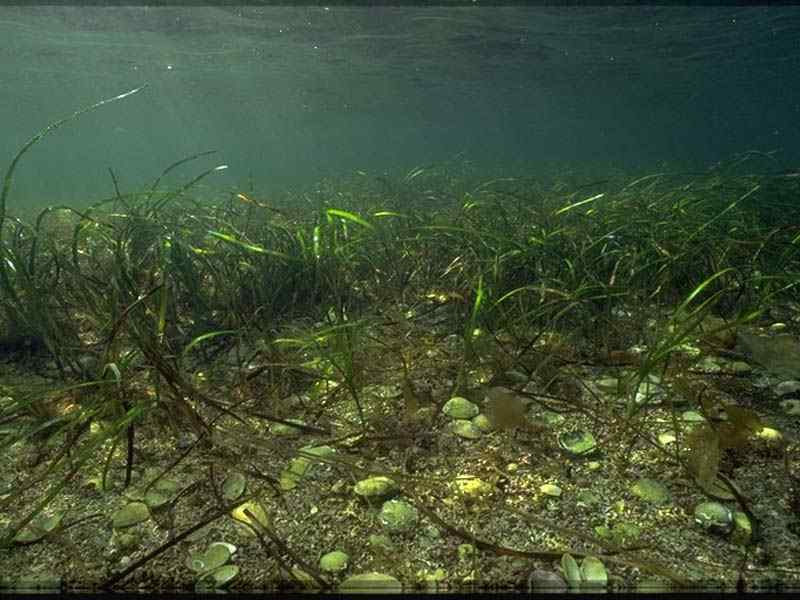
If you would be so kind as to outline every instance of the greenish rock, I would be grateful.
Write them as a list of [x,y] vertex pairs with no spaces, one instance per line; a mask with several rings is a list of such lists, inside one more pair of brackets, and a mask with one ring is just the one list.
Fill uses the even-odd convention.
[[664,505],[670,502],[670,495],[666,487],[661,483],[655,480],[646,478],[642,478],[632,486],[631,491],[638,497],[647,502],[657,505]]
[[456,396],[447,401],[443,407],[442,410],[444,414],[454,419],[471,419],[479,413],[479,409],[477,405],[462,397]]
[[416,508],[407,502],[400,500],[389,500],[383,504],[379,516],[379,522],[391,532],[399,533],[412,531],[416,528],[418,521],[418,512]]
[[477,549],[473,545],[466,543],[459,545],[457,550],[458,556],[459,561],[466,561],[474,559],[477,555]]
[[558,498],[562,495],[562,490],[559,486],[552,484],[544,484],[540,486],[540,490],[542,494],[552,497]]
[[586,556],[581,563],[580,569],[582,581],[584,585],[593,586],[606,586],[608,583],[608,574],[604,565],[599,559],[593,556]]
[[347,578],[338,587],[338,591],[348,593],[402,593],[402,585],[398,579],[386,574],[373,572],[356,575]]
[[132,502],[115,512],[112,518],[112,527],[116,529],[124,528],[132,526],[142,522],[150,518],[148,506],[142,502]]
[[752,524],[746,513],[739,511],[735,511],[733,517],[734,525],[730,540],[736,544],[742,546],[746,546],[751,540],[753,532],[752,529]]
[[224,499],[228,501],[233,501],[240,497],[244,491],[246,486],[246,478],[241,472],[234,472],[227,476],[222,485],[222,494]]
[[374,500],[379,500],[388,499],[395,496],[399,493],[399,486],[391,479],[384,476],[375,476],[367,478],[356,483],[354,490],[356,495],[365,499]]
[[718,502],[702,502],[695,507],[694,514],[694,521],[704,529],[713,533],[725,535],[731,532],[734,526],[734,519],[732,511]]
[[471,420],[472,424],[476,429],[482,433],[487,433],[492,431],[493,427],[490,421],[487,416],[481,413],[476,416]]
[[551,411],[542,411],[541,419],[544,424],[549,426],[553,426],[558,425],[564,422],[565,418],[562,414]]
[[567,591],[567,584],[562,576],[557,573],[540,569],[535,569],[529,574],[527,583],[529,592],[533,593],[537,592],[556,593]]
[[764,427],[754,435],[755,437],[763,442],[765,442],[768,447],[779,448],[783,441],[783,436],[780,431],[769,427]]
[[563,433],[558,438],[558,442],[560,447],[573,457],[580,457],[589,455],[596,451],[597,447],[596,441],[594,437],[591,433],[583,431],[572,431]]
[[471,420],[455,419],[450,423],[450,430],[456,435],[462,438],[472,440],[480,438],[482,434],[480,429],[475,426]]
[[339,551],[332,551],[322,556],[319,563],[320,570],[331,573],[338,573],[346,570],[349,562],[349,557],[346,553]]

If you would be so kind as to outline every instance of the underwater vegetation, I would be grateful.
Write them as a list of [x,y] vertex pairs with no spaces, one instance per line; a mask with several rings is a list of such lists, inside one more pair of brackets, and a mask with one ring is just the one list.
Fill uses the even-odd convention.
[[223,166],[201,169],[176,189],[162,189],[163,176],[192,168],[210,152],[176,161],[142,191],[122,193],[111,171],[115,194],[82,208],[50,206],[29,219],[13,215],[13,176],[21,158],[44,137],[87,112],[134,95],[140,88],[90,106],[46,127],[21,149],[4,175],[0,202],[0,442],[5,464],[0,480],[0,573],[22,573],[2,586],[255,588],[293,586],[321,589],[444,587],[614,588],[719,585],[742,588],[798,580],[800,563],[789,551],[800,519],[799,384],[800,181],[725,172],[614,177],[585,186],[526,177],[475,182],[476,175],[440,166],[417,167],[396,180],[364,174],[320,182],[313,191],[266,199],[249,190],[220,191],[202,200],[195,190]]

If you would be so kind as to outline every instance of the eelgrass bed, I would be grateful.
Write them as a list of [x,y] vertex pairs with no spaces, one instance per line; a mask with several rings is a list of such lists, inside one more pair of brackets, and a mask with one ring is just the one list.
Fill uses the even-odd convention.
[[178,189],[163,190],[162,175],[197,165],[206,153],[179,161],[138,194],[116,194],[87,208],[52,207],[24,220],[9,210],[14,169],[27,150],[63,123],[134,90],[54,123],[24,146],[5,176],[0,203],[0,444],[4,457],[0,480],[0,584],[12,589],[366,589],[583,588],[640,589],[793,587],[800,579],[800,457],[798,451],[800,380],[800,222],[798,178],[740,174],[746,161],[700,174],[658,173],[577,184],[521,178],[484,181],[436,167],[414,169],[397,181],[360,174],[275,200],[237,189],[198,201],[196,184],[220,168],[201,169]]

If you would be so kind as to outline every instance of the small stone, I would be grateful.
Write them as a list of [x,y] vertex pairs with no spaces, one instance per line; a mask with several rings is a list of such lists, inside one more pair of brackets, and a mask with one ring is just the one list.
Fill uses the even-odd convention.
[[480,429],[475,426],[472,421],[461,419],[455,419],[450,424],[450,431],[461,438],[472,440],[480,438],[482,434]]
[[775,333],[782,332],[786,330],[788,326],[784,323],[780,322],[776,322],[776,323],[771,324],[768,328],[769,331]]
[[530,574],[528,578],[528,588],[530,592],[567,592],[567,584],[561,576],[555,572],[538,569],[534,569]]
[[486,415],[482,414],[477,414],[471,421],[474,427],[482,433],[486,433],[490,432],[493,428],[492,424]]
[[695,507],[694,514],[694,521],[703,528],[714,533],[725,534],[729,533],[733,528],[734,524],[732,512],[725,506],[717,502],[702,502]]
[[544,484],[540,486],[540,491],[545,495],[553,497],[558,498],[562,495],[562,490],[559,486],[552,484]]
[[442,410],[446,415],[454,419],[471,419],[479,413],[479,409],[477,405],[462,397],[456,396],[447,401],[443,407]]
[[596,441],[594,437],[591,433],[583,431],[574,431],[561,434],[558,438],[558,442],[561,448],[574,457],[585,456],[593,453],[596,449]]
[[379,521],[389,530],[393,532],[407,532],[415,529],[418,522],[418,513],[416,508],[407,502],[400,500],[389,500],[383,504],[379,516]]
[[346,570],[349,561],[349,557],[346,553],[339,551],[332,551],[322,556],[319,563],[320,570],[332,573],[337,573]]
[[756,437],[764,443],[768,448],[779,448],[783,441],[783,436],[780,431],[769,427],[764,427],[756,433]]
[[399,488],[393,480],[384,476],[377,476],[367,478],[356,483],[354,490],[355,494],[365,499],[377,500],[388,499],[394,496],[399,492]]

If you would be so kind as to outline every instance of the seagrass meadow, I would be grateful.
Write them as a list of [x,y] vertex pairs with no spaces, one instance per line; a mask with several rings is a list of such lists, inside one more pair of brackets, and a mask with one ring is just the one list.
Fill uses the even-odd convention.
[[[140,191],[122,191],[110,171],[111,197],[28,212],[15,209],[14,171],[27,152],[64,124],[137,91],[133,90],[51,124],[21,149],[4,175],[0,208],[0,583],[5,590],[354,590],[591,589],[635,590],[792,588],[800,582],[800,302],[800,177],[764,174],[765,155],[748,152],[700,173],[621,173],[590,179],[567,173],[485,180],[473,165],[426,165],[392,178],[359,171],[319,182],[310,190],[267,196],[254,189],[213,190],[213,155],[203,153],[176,161]],[[164,176],[186,175],[184,185],[165,186]]]

